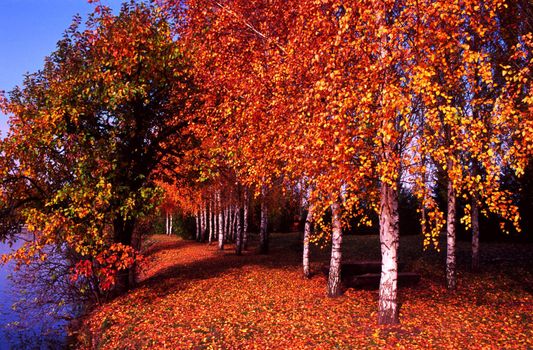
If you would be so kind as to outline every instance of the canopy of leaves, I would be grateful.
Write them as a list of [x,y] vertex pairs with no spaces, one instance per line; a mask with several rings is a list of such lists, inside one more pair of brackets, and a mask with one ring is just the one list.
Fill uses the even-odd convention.
[[135,254],[131,246],[131,239],[136,220],[152,210],[158,194],[153,180],[157,172],[166,167],[174,169],[180,157],[196,143],[188,129],[194,106],[194,87],[187,66],[187,60],[175,42],[168,23],[157,9],[149,5],[124,4],[118,15],[114,16],[108,8],[98,6],[82,30],[78,18],[59,43],[57,50],[47,59],[43,70],[26,77],[23,86],[14,90],[2,106],[10,115],[10,132],[1,145],[2,207],[17,214],[37,239],[13,255],[22,259],[32,259],[46,244],[66,244],[79,255],[76,275],[99,274],[105,289],[114,283],[115,272],[126,268],[132,264]]
[[211,154],[236,171],[246,183],[263,184],[281,176],[313,188],[312,200],[321,208],[315,212],[319,218],[340,193],[343,197],[345,217],[355,213],[362,223],[368,223],[365,212],[378,209],[377,187],[381,184],[406,186],[416,194],[426,215],[423,224],[428,243],[437,236],[444,223],[444,216],[437,206],[433,193],[436,170],[444,170],[458,194],[483,201],[484,208],[517,225],[517,207],[509,202],[510,194],[501,188],[500,177],[506,166],[521,174],[531,150],[529,131],[531,123],[529,92],[531,52],[527,24],[512,34],[518,41],[510,39],[507,4],[500,0],[455,2],[443,1],[365,1],[353,6],[332,1],[303,2],[190,0],[184,8],[179,1],[163,1],[184,22],[177,30],[195,57],[194,70],[205,84],[205,114],[209,117],[201,132],[209,142]]

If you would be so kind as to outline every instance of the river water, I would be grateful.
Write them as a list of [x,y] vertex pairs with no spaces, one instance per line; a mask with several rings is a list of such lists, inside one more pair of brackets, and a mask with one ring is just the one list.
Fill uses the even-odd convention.
[[[11,262],[5,265],[0,264],[0,350],[17,349],[60,349],[66,347],[66,329],[67,321],[57,319],[50,309],[36,307],[35,299],[39,294],[30,279],[22,279],[28,282],[23,282],[17,277],[20,272],[14,272],[14,264]],[[0,243],[0,255],[7,253],[21,246],[23,242],[19,240],[11,247],[6,243]]]

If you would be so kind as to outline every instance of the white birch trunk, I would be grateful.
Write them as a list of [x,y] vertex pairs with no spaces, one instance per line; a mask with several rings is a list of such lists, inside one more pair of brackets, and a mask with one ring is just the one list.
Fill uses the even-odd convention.
[[218,231],[218,223],[217,208],[216,195],[215,197],[214,195],[212,205],[213,203],[213,211],[211,214],[211,219],[213,222],[213,236],[211,240],[213,241],[217,239]]
[[241,224],[242,208],[237,206],[236,211],[236,216],[235,214],[236,222],[236,228],[235,251],[236,255],[240,255],[242,254],[243,242],[243,227]]
[[447,193],[447,247],[446,270],[446,287],[451,290],[456,289],[456,249],[455,245],[456,241],[456,200],[455,191],[453,187],[453,182],[448,178]]
[[237,239],[238,232],[237,229],[237,222],[240,221],[239,218],[239,213],[240,209],[238,206],[234,205],[233,208],[233,212],[232,231],[232,236],[234,241],[238,240]]
[[306,219],[304,228],[303,247],[303,274],[305,278],[310,278],[310,262],[309,258],[310,242],[311,228],[313,221],[313,214],[314,208],[313,203],[309,205],[308,213]]
[[224,241],[227,242],[228,242],[229,234],[228,236],[229,220],[229,211],[227,207],[223,210],[223,231]]
[[236,242],[238,233],[237,232],[237,221],[241,221],[239,220],[237,220],[239,215],[239,209],[238,207],[234,205],[232,208],[232,219],[231,232],[231,236],[234,242]]
[[268,225],[268,210],[266,200],[266,189],[263,185],[261,192],[261,207],[260,230],[260,246],[259,248],[260,254],[267,254],[269,249],[269,244],[268,229],[267,231]]
[[227,217],[228,215],[227,222],[227,235],[226,240],[227,242],[231,242],[233,239],[233,232],[232,228],[233,220],[233,213],[232,206],[228,206],[227,211]]
[[206,204],[204,203],[202,203],[201,218],[201,242],[205,242],[206,237],[207,223],[207,213]]
[[212,243],[214,235],[215,230],[214,227],[214,209],[213,198],[211,197],[209,201],[208,216],[209,214],[209,231],[208,244],[210,245]]
[[380,190],[380,213],[379,217],[380,223],[380,241],[382,264],[379,292],[378,319],[378,324],[395,324],[399,323],[398,311],[397,288],[397,255],[399,243],[399,225],[398,202],[398,191],[388,184],[382,182]]
[[171,215],[170,211],[167,213],[168,217],[168,222],[167,235],[171,235],[171,230],[172,224],[171,219]]
[[248,217],[249,197],[249,193],[248,189],[246,189],[244,194],[243,215],[243,235],[242,250],[246,250],[248,246]]
[[335,297],[341,295],[341,271],[342,249],[342,235],[341,212],[339,201],[335,201],[331,206],[332,214],[332,247],[328,281],[328,297]]
[[475,273],[479,271],[480,256],[479,255],[479,208],[477,203],[475,199],[472,202],[471,214],[472,234],[472,269]]
[[195,214],[196,228],[196,241],[200,241],[201,228],[200,215],[200,210],[197,210]]
[[[398,271],[397,266],[399,239],[398,189],[396,189],[390,184],[381,181],[380,188],[380,211],[379,215],[380,225],[380,246],[382,261],[379,292],[378,313],[378,324],[395,324],[399,323],[399,316],[397,290],[397,277]],[[383,61],[386,55],[386,48],[388,44],[387,36],[383,34],[386,24],[386,19],[387,5],[383,3],[377,5],[375,16],[378,32],[377,34],[380,41],[379,48],[379,55],[378,62]],[[394,152],[395,145],[389,142],[385,146],[383,159],[391,162],[390,152]],[[382,101],[388,98],[382,94],[379,102],[380,108],[384,108]],[[386,76],[383,83],[389,83]]]
[[240,205],[234,205],[233,214],[233,236],[234,240],[236,240],[238,235],[237,224],[237,223],[241,221],[242,213],[242,211]]
[[169,226],[168,221],[169,223],[169,218],[168,211],[165,211],[165,235],[168,235],[169,233]]
[[221,207],[221,203],[220,192],[217,192],[217,197],[218,217],[218,249],[223,251],[224,247],[224,228],[223,215],[223,211]]

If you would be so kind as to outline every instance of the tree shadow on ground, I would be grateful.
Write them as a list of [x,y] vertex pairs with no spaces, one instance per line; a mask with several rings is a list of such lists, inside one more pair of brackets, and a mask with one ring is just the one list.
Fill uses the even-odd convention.
[[148,258],[153,256],[159,252],[165,250],[173,250],[181,248],[194,242],[191,241],[178,240],[170,240],[162,242],[151,242],[149,246],[143,249],[143,255]]
[[[137,288],[150,288],[158,297],[162,297],[172,291],[185,289],[190,284],[196,281],[219,276],[229,271],[246,267],[261,267],[269,269],[276,269],[297,268],[301,263],[301,259],[298,254],[292,250],[285,244],[276,241],[284,237],[279,237],[272,242],[269,254],[258,254],[257,242],[251,242],[250,247],[239,256],[235,255],[234,244],[226,244],[223,251],[219,251],[216,244],[210,245],[193,241],[185,241],[163,242],[155,244],[147,249],[144,253],[147,260],[159,259],[158,253],[164,252],[168,254],[189,254],[203,250],[203,254],[198,256],[193,260],[184,259],[182,262],[178,262],[162,267],[152,275],[140,281]],[[294,239],[289,236],[284,238],[289,240]]]
[[[246,267],[260,267],[270,269],[298,269],[301,265],[301,253],[294,247],[300,243],[297,234],[273,235],[271,242],[270,254],[262,255],[257,253],[257,241],[252,241],[249,249],[240,256],[235,255],[233,244],[226,244],[224,251],[218,251],[216,244],[211,245],[189,241],[178,240],[159,242],[148,248],[145,253],[148,259],[155,259],[158,254],[164,252],[172,255],[191,254],[190,258],[163,266],[166,262],[161,262],[159,270],[141,281],[138,287],[145,287],[150,289],[159,296],[164,296],[170,292],[186,289],[188,285],[196,281],[216,277],[236,269],[242,269]],[[416,290],[425,289],[430,284],[444,285],[444,275],[439,273],[439,265],[443,266],[444,252],[424,252],[413,242],[417,237],[413,237],[404,242],[405,251],[400,255],[403,262],[411,269],[422,274],[422,280],[418,286],[406,288]],[[365,259],[379,259],[379,248],[371,249],[373,244],[377,244],[377,237],[350,237],[346,240],[344,257],[353,259],[357,257]],[[460,283],[468,283],[473,277],[469,271],[469,265],[468,246],[460,244],[458,264]],[[328,262],[329,249],[318,250],[313,248],[311,258],[313,270],[313,278],[325,278],[320,268]],[[491,273],[496,273],[510,280],[516,280],[514,274],[503,266],[495,267],[487,261],[484,268]],[[511,246],[505,251],[505,255],[516,258],[518,253],[524,253],[527,249],[521,246],[513,250]],[[520,285],[514,284],[509,288],[522,289],[530,294],[531,286],[526,280]],[[431,265],[432,268],[419,270],[422,265]],[[487,250],[484,254],[493,255],[493,248]],[[431,298],[432,293],[428,293],[427,297]],[[503,249],[498,249],[499,256]],[[204,253],[195,256],[199,251]]]

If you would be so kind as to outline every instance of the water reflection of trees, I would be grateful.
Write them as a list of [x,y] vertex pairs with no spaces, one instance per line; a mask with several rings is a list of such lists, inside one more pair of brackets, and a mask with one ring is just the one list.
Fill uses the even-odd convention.
[[17,302],[13,306],[13,310],[16,315],[17,320],[7,325],[7,336],[13,346],[24,348],[61,348],[66,346],[67,338],[67,328],[71,321],[84,312],[85,307],[93,301],[98,292],[94,289],[95,283],[90,280],[81,280],[73,282],[71,278],[73,265],[80,260],[76,253],[68,249],[66,245],[46,247],[47,259],[33,261],[27,265],[21,265],[10,277],[14,298]]

